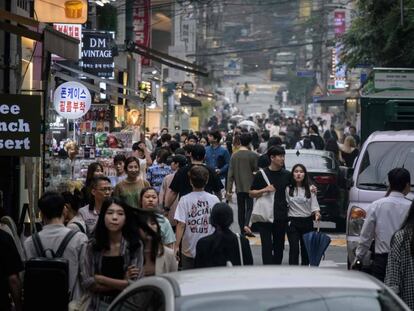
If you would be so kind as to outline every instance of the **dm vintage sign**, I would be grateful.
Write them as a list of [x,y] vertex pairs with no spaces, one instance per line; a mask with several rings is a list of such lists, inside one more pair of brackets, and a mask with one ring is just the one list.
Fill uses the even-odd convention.
[[79,119],[87,113],[91,106],[91,95],[88,89],[82,84],[78,82],[70,81],[72,82],[66,82],[62,84],[55,90],[53,103],[55,111],[61,116],[67,119]]
[[114,59],[112,47],[112,43],[114,39],[114,32],[90,32],[84,31],[82,38],[82,63],[83,71],[94,75],[103,78],[107,78],[114,79]]
[[41,148],[40,144],[41,126],[41,96],[17,95],[0,95],[0,156],[18,156],[35,157],[40,156]]

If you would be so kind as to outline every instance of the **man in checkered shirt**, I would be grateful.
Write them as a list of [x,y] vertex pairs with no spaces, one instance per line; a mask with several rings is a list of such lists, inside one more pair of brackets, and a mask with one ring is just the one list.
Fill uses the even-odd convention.
[[363,259],[370,248],[374,239],[375,242],[375,251],[374,258],[371,264],[371,274],[375,277],[384,282],[390,244],[391,239],[395,232],[401,228],[402,224],[406,217],[412,202],[404,197],[411,191],[410,176],[409,171],[403,168],[394,168],[388,173],[389,189],[387,196],[376,201],[374,201],[368,209],[367,216],[363,225],[361,232],[359,245],[356,250],[356,258],[353,267],[355,267],[355,264]]

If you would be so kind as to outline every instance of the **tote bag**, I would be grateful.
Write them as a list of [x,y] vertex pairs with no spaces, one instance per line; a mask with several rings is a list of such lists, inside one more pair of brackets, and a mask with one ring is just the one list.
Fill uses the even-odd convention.
[[[256,199],[254,204],[252,213],[251,218],[251,223],[264,222],[273,222],[274,218],[274,200],[275,192],[269,192]],[[268,186],[270,182],[265,172],[260,168],[260,172]]]

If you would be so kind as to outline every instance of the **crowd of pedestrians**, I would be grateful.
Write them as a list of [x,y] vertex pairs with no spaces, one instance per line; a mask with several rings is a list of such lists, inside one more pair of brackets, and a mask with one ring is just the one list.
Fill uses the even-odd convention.
[[[285,148],[329,150],[333,152],[338,162],[351,166],[358,153],[359,139],[350,124],[343,140],[339,141],[336,129],[332,126],[320,135],[321,127],[310,121],[274,118],[261,122],[262,128],[250,130],[236,126],[230,131],[220,131],[214,128],[207,132],[185,133],[171,135],[165,128],[160,136],[152,135],[150,140],[134,143],[132,156],[117,155],[114,159],[116,177],[105,177],[100,163],[92,163],[88,169],[86,181],[81,191],[76,193],[45,193],[38,202],[44,225],[36,238],[28,237],[24,243],[25,258],[18,252],[14,242],[0,230],[1,255],[0,262],[6,276],[0,284],[0,310],[10,310],[10,296],[17,310],[22,308],[20,271],[24,269],[21,261],[41,257],[35,244],[38,237],[44,249],[58,253],[63,241],[68,240],[61,256],[69,261],[68,300],[78,306],[87,304],[87,310],[104,310],[125,287],[141,278],[173,271],[205,267],[253,264],[253,257],[247,237],[254,237],[251,225],[255,199],[270,195],[273,203],[273,222],[255,222],[261,239],[263,264],[282,264],[286,234],[289,242],[289,265],[308,265],[309,261],[302,235],[313,230],[314,222],[320,221],[321,215],[316,195],[317,189],[311,183],[305,166],[296,163],[290,171],[285,169]],[[376,240],[373,274],[385,281],[402,296],[409,295],[401,285],[414,286],[401,270],[401,266],[412,273],[413,208],[404,195],[410,188],[410,176],[404,168],[389,172],[390,191],[387,197],[373,203],[377,205],[376,212],[368,215],[361,234],[361,243],[357,251],[357,258],[361,259],[370,247],[370,241]],[[225,202],[237,199],[237,218],[239,227],[236,234],[230,229],[234,220],[232,208]],[[31,290],[42,296],[41,291],[24,287],[29,298]],[[401,228],[392,240],[392,235]]]

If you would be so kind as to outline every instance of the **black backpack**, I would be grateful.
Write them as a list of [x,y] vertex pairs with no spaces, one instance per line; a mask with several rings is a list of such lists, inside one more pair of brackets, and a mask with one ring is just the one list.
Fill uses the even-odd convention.
[[[33,242],[38,257],[33,258],[27,261],[25,265],[24,288],[24,310],[67,310],[70,298],[69,279],[69,263],[67,259],[63,258],[63,254],[69,242],[77,232],[71,230],[63,239],[56,252],[50,249],[44,249],[38,233],[32,235]],[[47,257],[46,252],[49,251],[52,257]]]

